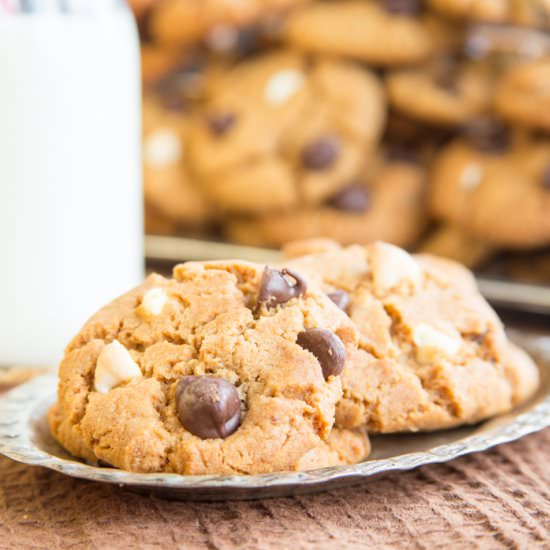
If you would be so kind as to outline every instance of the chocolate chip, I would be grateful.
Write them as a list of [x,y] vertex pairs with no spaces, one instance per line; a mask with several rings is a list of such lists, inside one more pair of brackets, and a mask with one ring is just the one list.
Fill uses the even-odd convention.
[[385,157],[387,161],[392,162],[402,162],[414,164],[419,164],[419,157],[418,152],[408,145],[400,143],[394,143],[392,144],[388,144],[385,149]]
[[321,366],[325,380],[332,376],[337,376],[343,372],[346,356],[346,351],[343,343],[337,335],[327,329],[317,328],[310,328],[298,334],[297,340],[297,344],[301,347],[311,352],[318,360]]
[[226,438],[238,429],[240,422],[240,400],[235,386],[224,379],[208,376],[185,376],[179,381],[176,393],[176,410],[179,419],[184,428],[193,434],[203,439]]
[[540,181],[542,186],[545,191],[549,191],[550,193],[550,164],[548,165],[547,165],[542,174]]
[[423,7],[423,0],[383,0],[383,5],[386,11],[393,14],[413,15],[418,14],[422,11]]
[[435,85],[441,89],[453,95],[458,95],[459,91],[459,86],[458,77],[457,73],[453,70],[449,68],[440,71],[435,75],[434,80]]
[[350,299],[348,293],[342,290],[336,290],[326,294],[341,310],[346,311],[350,303]]
[[305,167],[310,170],[320,171],[328,168],[334,164],[338,157],[340,152],[340,142],[335,136],[325,136],[315,140],[305,147],[302,152],[302,162]]
[[469,123],[465,128],[465,133],[471,143],[478,151],[483,152],[497,154],[503,153],[509,148],[509,137],[506,127],[498,121],[493,119],[479,119]]
[[[293,298],[301,296],[306,292],[307,286],[303,278],[295,272],[287,269],[278,270],[266,267],[263,272],[261,280],[258,301],[258,307],[265,303],[268,309],[287,302]],[[294,284],[288,281],[287,276],[295,280]]]
[[219,136],[223,135],[233,126],[236,121],[236,116],[232,113],[218,113],[208,117],[208,124],[211,131],[214,135]]
[[336,209],[355,213],[363,213],[369,208],[371,200],[368,189],[363,185],[359,183],[354,183],[341,190],[329,200],[328,204]]

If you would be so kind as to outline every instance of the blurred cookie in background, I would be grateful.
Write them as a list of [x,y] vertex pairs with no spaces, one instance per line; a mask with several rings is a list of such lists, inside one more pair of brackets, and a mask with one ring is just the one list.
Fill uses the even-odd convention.
[[417,249],[417,252],[440,256],[456,261],[470,268],[477,268],[489,260],[495,253],[495,249],[478,238],[471,236],[462,229],[455,226],[444,224],[432,230],[428,236],[422,241]]
[[424,206],[424,196],[426,189],[426,171],[418,162],[402,158],[385,158],[381,157],[361,180],[353,181],[330,197],[320,207],[308,207],[270,214],[255,218],[229,218],[224,226],[226,235],[230,240],[244,244],[273,247],[279,247],[295,239],[328,237],[345,244],[356,242],[365,243],[378,239],[404,246],[410,246],[417,241],[425,228],[426,218]]
[[389,102],[393,109],[415,120],[436,125],[460,125],[487,112],[492,100],[493,75],[487,63],[468,61],[461,61],[455,57],[445,56],[422,66],[397,70],[389,72],[386,79]]
[[471,235],[493,246],[524,249],[543,246],[550,243],[550,142],[548,138],[533,138],[512,134],[494,122],[484,121],[471,129],[469,137],[458,139],[442,150],[434,163],[429,198],[431,212],[436,218],[459,227]]
[[384,126],[386,109],[384,92],[381,82],[372,72],[349,62],[308,58],[286,51],[268,54],[240,64],[218,78],[209,91],[209,97],[201,115],[194,119],[188,137],[190,165],[205,193],[216,206],[227,212],[257,214],[322,203],[342,189],[361,172],[369,154],[377,144]]
[[214,50],[220,52],[247,49],[255,38],[250,34],[255,32],[253,26],[260,22],[267,26],[271,19],[308,0],[240,0],[236,2],[229,2],[225,0],[162,0],[155,3],[149,14],[149,32],[154,41],[165,46],[182,48],[204,43]]
[[180,111],[169,111],[153,98],[145,98],[143,105],[143,175],[146,212],[150,211],[148,216],[149,222],[148,226],[156,233],[173,233],[177,228],[198,229],[205,228],[212,219],[212,210],[191,177],[185,163],[186,147],[186,136],[188,129],[188,115]]
[[343,0],[345,1],[318,2],[307,5],[291,13],[283,28],[284,39],[292,47],[305,52],[335,55],[363,61],[378,66],[391,66],[419,62],[456,43],[459,36],[456,30],[430,14],[421,0]]
[[507,70],[502,76],[496,85],[495,100],[496,111],[505,119],[520,126],[529,127],[550,131],[550,55],[527,63],[518,63]]

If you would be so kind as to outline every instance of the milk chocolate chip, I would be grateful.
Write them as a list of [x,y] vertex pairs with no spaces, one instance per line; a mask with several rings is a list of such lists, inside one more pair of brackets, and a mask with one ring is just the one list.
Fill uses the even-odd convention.
[[541,177],[540,182],[544,190],[550,192],[550,163],[544,170]]
[[348,293],[342,290],[335,290],[327,294],[327,295],[341,310],[346,311],[350,303],[350,299]]
[[298,333],[297,342],[299,346],[311,352],[318,360],[321,366],[325,380],[332,376],[336,376],[342,373],[345,364],[346,354],[344,344],[338,336],[329,330],[320,328],[311,328]]
[[479,119],[468,124],[464,130],[471,143],[478,151],[496,154],[504,153],[508,149],[509,143],[509,138],[507,130],[502,124],[495,120],[489,119]]
[[224,135],[234,124],[236,120],[236,116],[232,113],[220,113],[212,115],[208,118],[208,124],[211,131],[214,135],[219,136]]
[[[258,301],[258,308],[264,303],[269,308],[285,303],[293,298],[301,296],[306,293],[307,285],[303,278],[297,273],[288,269],[278,270],[266,267],[263,272],[261,280]],[[287,278],[288,276],[294,280],[294,285]]]
[[340,191],[329,200],[329,205],[336,209],[354,213],[363,213],[370,207],[370,199],[368,189],[359,183],[355,183],[346,187]]
[[383,0],[383,5],[386,11],[390,13],[396,14],[411,15],[417,14],[421,12],[423,7],[423,0]]
[[338,157],[340,152],[340,142],[335,136],[324,136],[312,142],[303,149],[302,154],[302,163],[308,170],[321,171],[327,169],[334,164]]
[[208,376],[185,376],[179,381],[176,393],[176,405],[177,415],[184,428],[193,434],[203,439],[226,438],[238,429],[240,422],[240,400],[235,386],[224,379]]

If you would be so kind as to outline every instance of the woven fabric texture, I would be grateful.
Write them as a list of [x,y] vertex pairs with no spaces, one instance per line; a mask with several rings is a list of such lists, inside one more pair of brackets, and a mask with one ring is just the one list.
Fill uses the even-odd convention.
[[54,472],[22,465],[0,457],[0,549],[154,549],[158,548],[259,549],[361,548],[448,549],[550,548],[550,428],[542,432],[484,453],[465,457],[447,464],[429,466],[350,488],[314,495],[258,501],[206,503],[176,502],[136,494],[110,486],[67,478]]

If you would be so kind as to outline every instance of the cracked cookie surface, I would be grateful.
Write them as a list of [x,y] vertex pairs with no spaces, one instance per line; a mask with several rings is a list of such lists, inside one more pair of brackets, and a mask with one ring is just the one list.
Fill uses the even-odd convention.
[[[350,320],[321,292],[299,286],[299,278],[275,270],[264,272],[263,266],[240,261],[181,264],[175,268],[173,280],[152,274],[143,285],[113,301],[92,317],[68,346],[60,368],[58,400],[50,412],[50,427],[55,438],[73,454],[91,461],[100,460],[126,470],[141,472],[174,472],[184,474],[243,474],[306,469],[355,462],[368,455],[368,440],[362,430],[333,429],[336,404],[341,395],[342,354],[352,355],[358,335]],[[337,368],[332,368],[326,352],[333,347],[339,351]],[[323,330],[321,339],[311,336],[311,329]]]
[[342,306],[360,331],[359,348],[352,356],[342,379],[344,394],[337,411],[337,424],[341,426],[367,425],[369,432],[392,432],[440,429],[478,421],[509,410],[532,395],[538,385],[538,369],[526,354],[508,342],[498,317],[477,291],[475,280],[469,271],[454,262],[430,256],[412,256],[401,249],[384,243],[343,248],[331,241],[294,242],[287,247],[288,260],[283,263],[303,273],[313,283],[318,284]]

